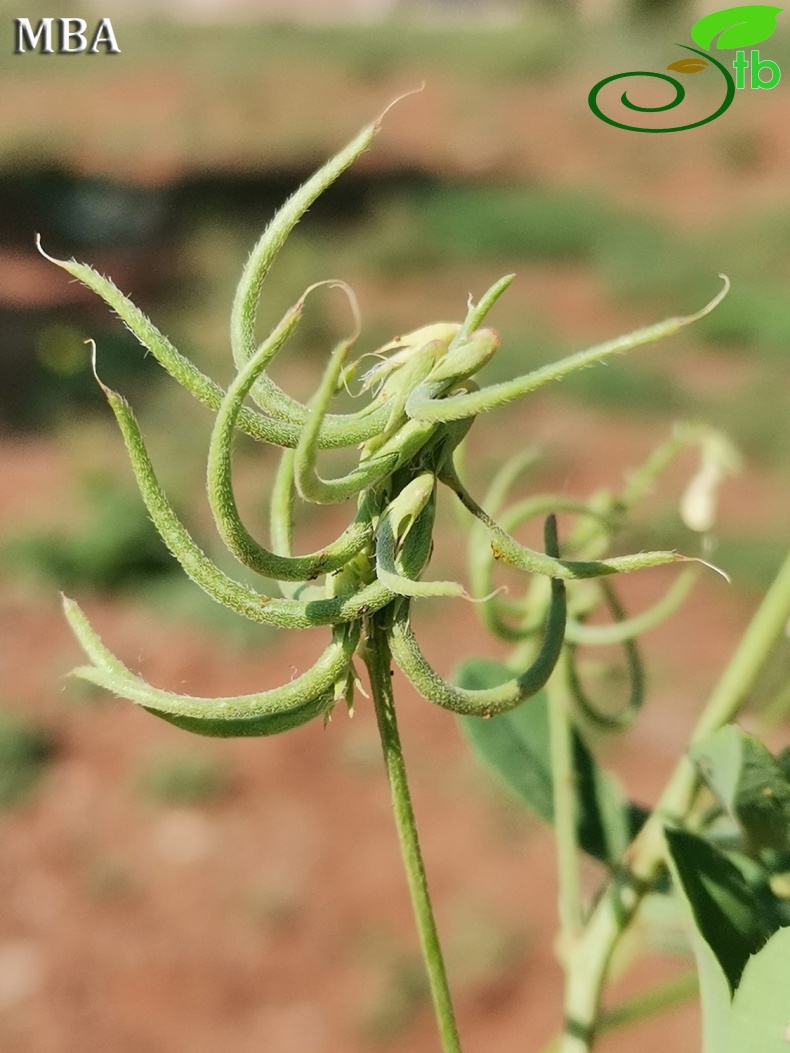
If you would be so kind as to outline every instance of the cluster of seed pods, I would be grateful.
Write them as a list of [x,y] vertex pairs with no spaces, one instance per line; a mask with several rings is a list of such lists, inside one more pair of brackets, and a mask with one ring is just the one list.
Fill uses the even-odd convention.
[[[514,278],[507,275],[468,307],[462,322],[427,325],[390,343],[361,381],[367,404],[356,413],[330,414],[332,398],[357,375],[359,326],[333,350],[313,399],[307,405],[292,399],[266,373],[297,327],[309,294],[320,285],[341,286],[357,314],[353,294],[343,282],[321,282],[307,290],[260,343],[255,320],[262,284],[290,232],[317,197],[371,144],[381,125],[379,117],[311,177],[274,216],[245,264],[231,311],[230,342],[237,374],[226,391],[189,361],[111,281],[77,261],[52,261],[102,297],[170,375],[216,414],[209,447],[207,485],[209,503],[222,541],[241,564],[270,581],[270,592],[258,591],[227,576],[202,550],[179,519],[159,483],[133,412],[123,397],[99,381],[119,425],[144,503],[164,542],[192,580],[213,599],[252,621],[285,629],[329,627],[329,644],[311,668],[279,688],[232,699],[185,696],[153,687],[129,670],[105,647],[74,600],[64,599],[66,615],[91,663],[74,672],[187,730],[215,736],[271,735],[329,715],[339,699],[352,703],[355,681],[354,656],[373,617],[385,629],[394,660],[422,697],[458,713],[489,716],[512,708],[544,686],[565,647],[595,640],[596,626],[583,624],[594,605],[604,600],[616,620],[602,642],[624,642],[632,673],[631,711],[638,703],[642,680],[632,638],[678,603],[689,582],[683,577],[653,612],[627,620],[607,580],[610,575],[683,560],[674,550],[604,558],[603,553],[629,505],[628,494],[585,503],[554,495],[527,500],[495,519],[515,470],[505,466],[488,499],[480,503],[465,489],[456,466],[456,452],[476,417],[589,365],[677,332],[713,308],[724,293],[696,315],[672,318],[562,359],[509,381],[480,387],[474,377],[500,347],[497,332],[483,326],[487,315]],[[472,516],[472,587],[488,593],[494,559],[550,581],[526,606],[509,603],[519,623],[508,622],[508,601],[496,595],[480,606],[491,629],[510,639],[525,639],[532,649],[525,670],[500,686],[477,690],[461,688],[444,679],[427,662],[411,626],[411,605],[424,598],[468,595],[459,583],[424,578],[432,551],[437,490],[454,494]],[[237,430],[283,451],[270,498],[270,535],[267,548],[241,521],[234,494],[231,450]],[[291,551],[296,497],[321,505],[351,503],[356,511],[336,541],[304,556]],[[321,449],[355,449],[357,465],[341,478],[325,479],[317,471]],[[544,516],[545,550],[528,549],[510,533],[526,518]],[[555,512],[580,515],[576,538],[560,549]],[[566,594],[567,581],[594,578],[595,598],[580,592],[575,611]],[[699,437],[691,430],[673,444],[677,449]],[[578,696],[585,703],[578,677],[573,677]]]

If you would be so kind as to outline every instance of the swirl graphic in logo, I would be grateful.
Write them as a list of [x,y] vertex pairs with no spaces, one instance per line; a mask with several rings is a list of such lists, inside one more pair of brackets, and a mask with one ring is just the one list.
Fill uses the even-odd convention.
[[617,80],[633,77],[650,77],[667,82],[673,86],[675,94],[673,99],[663,105],[653,106],[643,106],[631,101],[626,91],[621,95],[621,103],[630,110],[645,113],[659,113],[673,110],[683,102],[686,92],[681,82],[669,74],[652,71],[634,71],[615,74],[600,81],[591,90],[588,97],[589,107],[598,118],[615,127],[631,131],[650,133],[663,133],[689,130],[713,121],[728,109],[735,96],[735,82],[729,70],[711,54],[686,45],[677,45],[700,56],[703,61],[692,59],[680,60],[667,67],[683,73],[697,73],[710,63],[723,75],[726,87],[724,99],[717,109],[711,115],[690,123],[668,127],[647,127],[627,124],[606,115],[598,105],[598,95],[605,86]]

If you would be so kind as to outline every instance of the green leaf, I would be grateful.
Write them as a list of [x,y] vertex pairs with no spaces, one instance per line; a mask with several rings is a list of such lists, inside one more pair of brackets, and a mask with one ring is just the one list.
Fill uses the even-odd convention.
[[786,747],[777,754],[776,759],[777,764],[780,770],[786,779],[790,780],[790,746]]
[[[459,717],[459,722],[475,753],[505,786],[527,804],[540,818],[549,823],[553,822],[553,784],[550,757],[548,695],[541,692],[509,712],[487,719],[474,716]],[[612,781],[599,769],[580,735],[574,733],[575,768],[577,777],[580,846],[590,855],[613,866],[617,863],[625,847],[644,822],[647,812],[623,798]],[[466,689],[495,688],[513,677],[512,671],[498,662],[473,659],[464,663],[454,679]]]
[[766,747],[757,739],[733,724],[718,730],[696,744],[690,752],[691,759],[717,798],[743,831],[746,849],[749,853],[771,848],[781,852],[790,850],[790,784],[782,769]]
[[[730,1020],[731,992],[727,978],[718,960],[708,944],[695,932],[694,947],[699,979],[703,1038],[702,1053],[735,1053],[730,1048]],[[736,1052],[744,1053],[743,1049]]]
[[724,855],[702,838],[684,830],[666,830],[666,837],[677,880],[689,904],[698,936],[703,939],[713,953],[725,976],[732,992],[737,987],[747,961],[763,945],[769,933],[759,906],[739,869]]
[[742,978],[734,997],[730,1020],[730,1053],[754,1050],[760,1053],[786,1053],[790,1045],[790,1001],[788,997],[788,978],[790,974],[790,928],[783,928],[774,934],[760,951],[747,962]]
[[[790,973],[790,928],[779,928],[753,953],[746,955],[734,992],[720,960],[698,924],[700,908],[709,919],[709,911],[700,902],[699,885],[710,881],[710,864],[704,861],[698,872],[698,883],[689,882],[681,872],[694,874],[701,860],[698,848],[702,845],[704,858],[713,850],[705,841],[680,831],[667,831],[670,869],[676,886],[695,924],[693,940],[699,976],[703,1027],[703,1053],[787,1053],[790,1004],[787,997],[787,978]],[[722,928],[721,941],[732,938],[732,932]]]
[[700,48],[710,49],[716,39],[716,49],[733,49],[750,47],[768,39],[775,32],[777,16],[783,8],[768,5],[743,5],[712,13],[698,20],[692,28],[691,37]]
[[730,1040],[729,1018],[731,1002],[731,992],[729,982],[714,952],[695,926],[693,910],[670,852],[668,861],[674,884],[679,889],[679,896],[692,924],[692,943],[696,960],[699,983],[703,1034],[702,1053],[731,1053],[729,1044]]

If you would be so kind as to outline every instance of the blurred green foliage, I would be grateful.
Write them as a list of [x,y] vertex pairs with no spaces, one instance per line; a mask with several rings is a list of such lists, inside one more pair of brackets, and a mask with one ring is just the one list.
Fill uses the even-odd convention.
[[393,935],[382,930],[371,930],[361,934],[361,947],[377,980],[377,991],[361,1008],[358,1025],[361,1036],[369,1043],[383,1045],[391,1042],[406,1031],[429,1001],[430,995],[423,965],[415,951],[405,949]]
[[31,794],[36,787],[53,757],[56,744],[55,736],[48,728],[30,718],[8,710],[0,710],[0,808],[8,809],[21,805]]
[[232,780],[230,772],[225,762],[216,755],[196,751],[161,755],[149,760],[139,775],[139,782],[143,795],[160,804],[184,806],[195,806],[214,802],[226,796],[230,790]]
[[53,583],[65,591],[82,588],[111,593],[172,573],[179,569],[153,527],[138,494],[106,476],[87,478],[84,485],[89,522],[69,531],[49,528],[31,529],[3,541],[2,552],[6,567],[12,572],[33,574]]
[[626,212],[606,206],[593,194],[544,186],[483,184],[459,185],[450,184],[381,200],[359,233],[359,249],[365,260],[385,273],[407,273],[453,263],[499,260],[586,261],[593,259],[614,235],[622,237],[633,220]]

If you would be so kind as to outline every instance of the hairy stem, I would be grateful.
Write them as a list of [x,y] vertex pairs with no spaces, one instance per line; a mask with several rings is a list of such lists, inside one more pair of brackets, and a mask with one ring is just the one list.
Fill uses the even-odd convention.
[[429,894],[407,779],[403,754],[397,724],[391,680],[391,661],[386,632],[377,617],[367,621],[367,633],[363,655],[368,671],[400,845],[438,1027],[444,1053],[462,1053],[444,962]]
[[[567,972],[566,989],[566,1027],[559,1053],[587,1053],[593,1046],[601,993],[613,952],[646,893],[657,879],[665,855],[664,827],[682,822],[692,807],[698,785],[697,773],[685,754],[678,763],[649,819],[627,851],[623,870],[614,876],[599,900],[572,955]],[[691,744],[733,720],[746,699],[759,673],[790,618],[790,558],[788,554],[773,583],[753,617],[728,665],[710,696],[690,739]]]

